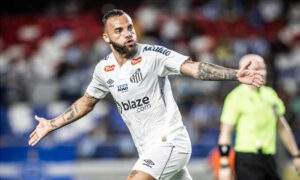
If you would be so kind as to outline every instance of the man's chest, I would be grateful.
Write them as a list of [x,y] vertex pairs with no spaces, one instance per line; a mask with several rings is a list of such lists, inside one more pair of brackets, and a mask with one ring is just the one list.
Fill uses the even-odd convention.
[[147,87],[151,84],[155,83],[156,79],[157,79],[154,72],[153,71],[148,63],[140,61],[137,58],[137,61],[131,61],[127,63],[121,67],[115,67],[115,69],[109,72],[104,72],[102,77],[112,95],[116,98],[126,99],[129,97],[133,97],[138,94],[147,92]]

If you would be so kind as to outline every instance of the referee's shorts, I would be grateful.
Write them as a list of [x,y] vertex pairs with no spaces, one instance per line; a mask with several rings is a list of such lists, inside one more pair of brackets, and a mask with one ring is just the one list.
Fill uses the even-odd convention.
[[267,155],[260,153],[259,154],[249,153],[236,152],[235,161],[235,170],[236,172],[237,180],[280,180],[279,174],[278,173],[274,155]]

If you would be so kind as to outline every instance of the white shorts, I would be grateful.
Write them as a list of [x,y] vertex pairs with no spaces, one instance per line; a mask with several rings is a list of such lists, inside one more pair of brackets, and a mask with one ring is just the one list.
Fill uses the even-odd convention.
[[192,180],[192,179],[186,167],[191,155],[190,153],[186,153],[178,152],[176,148],[172,143],[168,142],[161,142],[156,144],[144,153],[138,160],[132,169],[142,171],[152,176],[156,179],[163,180]]

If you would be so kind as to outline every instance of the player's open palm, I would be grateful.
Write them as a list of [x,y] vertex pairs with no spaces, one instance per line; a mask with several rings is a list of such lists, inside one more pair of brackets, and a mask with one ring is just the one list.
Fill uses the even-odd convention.
[[30,139],[28,143],[30,146],[34,146],[35,145],[44,137],[51,131],[50,122],[47,120],[43,118],[41,118],[37,116],[35,116],[35,121],[36,119],[39,123],[36,127],[34,131],[30,134]]
[[251,85],[255,85],[253,86],[259,87],[263,85],[265,83],[264,80],[265,79],[263,74],[261,72],[253,70],[249,70],[248,68],[251,64],[251,61],[249,61],[245,66],[238,70],[237,77],[240,82],[246,84]]

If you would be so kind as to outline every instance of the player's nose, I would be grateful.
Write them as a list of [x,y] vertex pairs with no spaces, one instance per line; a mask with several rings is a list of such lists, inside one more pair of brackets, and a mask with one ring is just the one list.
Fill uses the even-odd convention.
[[133,36],[131,32],[130,31],[126,31],[125,36],[126,39],[129,40],[127,39],[132,39]]

